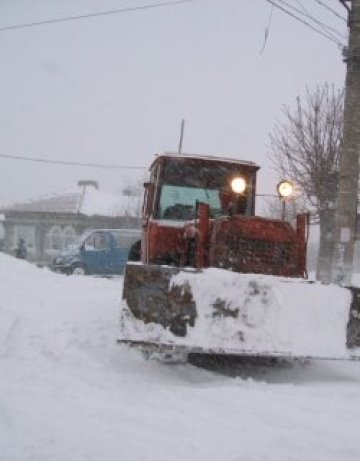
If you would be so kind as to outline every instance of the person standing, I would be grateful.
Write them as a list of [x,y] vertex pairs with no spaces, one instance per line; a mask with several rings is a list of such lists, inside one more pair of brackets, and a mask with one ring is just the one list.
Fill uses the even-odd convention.
[[26,245],[24,239],[20,238],[18,242],[18,245],[16,249],[15,250],[15,254],[16,258],[22,259],[26,259],[27,255],[27,250]]

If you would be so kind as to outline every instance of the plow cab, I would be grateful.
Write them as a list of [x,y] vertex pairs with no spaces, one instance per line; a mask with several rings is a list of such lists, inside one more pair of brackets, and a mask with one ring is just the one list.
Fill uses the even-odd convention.
[[213,157],[163,154],[156,157],[150,169],[150,180],[145,187],[140,261],[128,263],[125,272],[121,316],[120,342],[151,349],[220,354],[337,358],[356,357],[356,346],[360,344],[358,295],[357,290],[306,282],[306,261],[307,215],[298,215],[295,227],[284,221],[255,216],[256,173],[259,167],[253,163]]

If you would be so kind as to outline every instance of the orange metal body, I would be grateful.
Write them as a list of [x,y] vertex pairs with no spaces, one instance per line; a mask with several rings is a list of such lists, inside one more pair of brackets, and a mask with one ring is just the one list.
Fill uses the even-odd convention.
[[[306,269],[307,215],[303,214],[298,216],[295,230],[288,222],[280,220],[263,218],[252,215],[243,215],[239,214],[210,218],[209,205],[202,203],[197,204],[195,218],[187,221],[173,221],[159,218],[156,209],[158,201],[158,191],[161,187],[161,169],[157,163],[152,172],[154,187],[147,189],[145,195],[141,259],[143,263],[152,264],[161,264],[175,266],[191,266],[196,268],[209,267],[218,267],[238,272],[270,274],[283,276],[306,277]],[[247,171],[251,171],[251,166],[246,165]],[[255,188],[252,193],[255,199]],[[259,167],[254,166],[254,172]]]

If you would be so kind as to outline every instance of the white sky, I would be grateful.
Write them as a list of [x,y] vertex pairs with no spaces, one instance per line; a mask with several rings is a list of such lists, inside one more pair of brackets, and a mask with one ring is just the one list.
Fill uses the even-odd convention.
[[[16,30],[0,31],[0,153],[69,161],[147,166],[156,152],[177,149],[181,119],[186,118],[184,152],[218,154],[255,161],[262,167],[258,183],[258,193],[273,193],[277,179],[267,155],[268,134],[276,119],[280,117],[282,104],[292,104],[297,96],[305,93],[306,86],[312,89],[318,84],[329,82],[340,88],[344,83],[345,69],[340,50],[334,44],[274,8],[269,37],[264,53],[260,55],[271,6],[264,0],[194,0],[192,3]],[[73,186],[80,179],[98,179],[102,191],[119,191],[130,179],[138,177],[140,172],[47,165],[0,158],[0,201],[26,199]],[[154,3],[150,0],[0,0],[0,27],[21,23]],[[300,3],[319,19],[346,35],[346,24],[313,0],[286,0],[298,9]],[[344,16],[346,12],[337,0],[322,0]]]

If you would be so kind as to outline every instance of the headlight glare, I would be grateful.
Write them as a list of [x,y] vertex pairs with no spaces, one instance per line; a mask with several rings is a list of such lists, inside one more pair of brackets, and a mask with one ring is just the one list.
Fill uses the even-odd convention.
[[245,179],[239,176],[240,177],[235,177],[231,182],[231,187],[232,191],[239,194],[244,192],[246,188],[246,183]]

